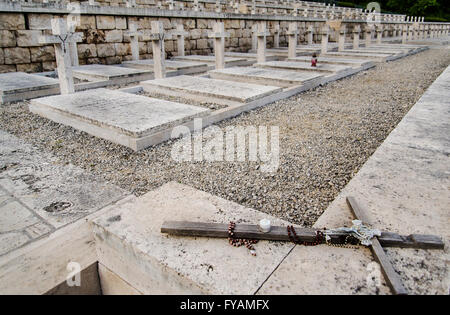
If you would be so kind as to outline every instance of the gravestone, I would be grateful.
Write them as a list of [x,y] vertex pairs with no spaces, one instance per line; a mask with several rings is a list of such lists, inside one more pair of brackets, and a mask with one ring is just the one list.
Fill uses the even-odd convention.
[[115,84],[123,84],[135,82],[143,80],[147,80],[153,78],[153,73],[148,70],[135,69],[117,66],[96,64],[89,65],[84,65],[72,68],[73,76],[81,80],[94,81],[114,81]]
[[365,47],[369,47],[371,45],[372,39],[372,34],[373,28],[372,26],[368,24],[365,28]]
[[59,81],[56,79],[46,77],[22,72],[14,72],[10,73],[6,73],[0,74],[0,103],[19,101],[44,96],[55,94],[59,94]]
[[280,25],[278,24],[276,24],[274,30],[274,48],[279,48],[280,29]]
[[288,36],[288,58],[292,58],[296,57],[297,53],[297,43],[298,29],[297,22],[290,22],[287,34]]
[[345,25],[341,25],[339,31],[338,49],[338,51],[343,51],[345,48],[346,29]]
[[353,29],[353,49],[358,49],[360,45],[359,46],[360,34],[361,29],[359,25],[355,25]]
[[152,42],[152,48],[154,64],[154,75],[156,79],[164,78],[166,76],[165,61],[165,54],[164,43],[165,39],[171,39],[171,34],[165,34],[163,24],[161,21],[151,21],[151,30],[150,39]]
[[321,46],[321,53],[322,55],[327,53],[328,51],[328,41],[329,31],[329,27],[328,25],[324,25],[321,30],[322,31]]
[[177,38],[177,52],[178,56],[184,56],[185,54],[185,36],[189,35],[189,33],[185,31],[184,32],[184,28],[183,24],[178,24],[176,30],[177,31],[172,32],[172,35],[175,35]]
[[261,21],[257,23],[258,29],[258,31],[256,35],[258,40],[257,55],[257,62],[265,62],[266,60],[266,36],[268,36],[271,34],[267,31],[266,27],[266,23],[265,21]]
[[382,43],[383,27],[381,24],[376,26],[376,31],[377,35],[376,42],[377,44],[381,44]]
[[141,36],[144,34],[141,32],[137,31],[137,27],[136,23],[130,22],[129,25],[129,31],[125,32],[125,36],[126,35],[130,37],[130,44],[132,55],[132,60],[139,60],[139,36]]
[[252,84],[211,79],[201,77],[181,76],[176,77],[140,82],[145,91],[152,93],[161,93],[169,96],[182,97],[187,99],[191,99],[195,101],[206,101],[229,106],[240,105],[268,96],[281,91],[279,87],[257,85]]
[[314,29],[312,25],[310,25],[309,27],[308,25],[307,35],[307,39],[308,45],[313,45],[313,37]]
[[224,23],[222,22],[216,22],[213,27],[213,32],[209,33],[209,38],[213,38],[214,40],[214,49],[216,64],[215,62],[216,68],[217,69],[221,69],[225,68],[225,61],[224,48],[225,44],[224,41],[225,37],[229,37],[230,35],[229,33],[224,31]]
[[[208,71],[208,65],[205,63],[189,61],[173,60],[166,60],[165,62],[166,70],[170,70],[166,73],[168,77],[169,76],[185,74],[190,74],[203,73]],[[144,59],[146,60],[128,61],[123,62],[123,66],[131,68],[149,70],[154,70],[154,61],[151,59]]]
[[322,74],[313,72],[287,71],[269,69],[248,67],[234,67],[218,70],[210,71],[209,74],[211,78],[216,79],[233,81],[244,82],[248,82],[258,84],[274,86],[285,87],[298,86],[307,84],[311,87],[318,86],[321,82]]
[[45,44],[54,44],[55,50],[55,55],[57,66],[58,79],[60,84],[60,94],[66,94],[75,93],[74,84],[71,66],[72,66],[72,61],[70,55],[70,51],[69,42],[82,42],[82,33],[71,33],[67,32],[67,25],[65,20],[61,18],[53,18],[51,21],[53,35],[44,35],[39,38],[39,42]]
[[208,114],[209,110],[205,108],[156,99],[109,89],[95,89],[62,96],[63,95],[40,98],[32,101],[30,105],[30,111],[54,121],[86,132],[90,134],[130,148],[137,151],[154,144],[161,142],[161,137],[156,136],[161,132],[169,130],[178,125],[197,117],[202,117]]

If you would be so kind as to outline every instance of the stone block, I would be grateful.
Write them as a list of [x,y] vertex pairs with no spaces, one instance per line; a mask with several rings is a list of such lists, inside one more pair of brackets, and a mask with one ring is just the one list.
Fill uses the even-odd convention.
[[119,64],[123,61],[122,60],[121,56],[111,56],[113,57],[108,57],[105,59],[105,63],[108,65],[115,64]]
[[35,72],[42,72],[42,64],[40,63],[30,63],[26,64],[18,64],[17,67],[17,71],[20,72],[34,73]]
[[91,29],[84,31],[85,35],[85,40],[87,44],[93,44],[104,43],[105,41],[105,31],[101,30]]
[[190,31],[188,36],[189,36],[190,39],[200,39],[202,36],[202,30],[200,29],[194,29]]
[[97,47],[97,53],[98,57],[107,57],[114,56],[115,54],[115,49],[114,44],[98,44]]
[[14,65],[0,65],[0,73],[15,72],[16,70],[16,66]]
[[96,16],[96,21],[98,30],[99,29],[115,29],[115,17],[113,16],[106,16],[98,15],[100,16]]
[[208,20],[204,19],[197,19],[197,24],[196,28],[200,29],[204,29],[208,27]]
[[15,47],[16,45],[16,40],[14,32],[7,30],[0,30],[0,47]]
[[96,29],[96,20],[95,16],[87,15],[81,15],[80,18],[80,25],[77,26],[77,30],[81,30]]
[[113,30],[109,31],[105,31],[105,41],[108,43],[119,43],[123,41],[123,32],[120,30]]
[[194,29],[195,27],[195,20],[193,19],[185,19],[184,21],[183,19],[183,24],[185,29],[187,30],[187,29],[191,30],[189,29]]
[[[148,46],[146,42],[139,42],[139,52],[140,54],[144,54],[148,52]],[[151,45],[152,44],[148,45],[151,46]]]
[[127,29],[127,22],[125,17],[115,17],[115,21],[116,29],[120,29],[122,30]]
[[198,39],[197,42],[197,49],[204,49],[208,48],[208,43],[207,39]]
[[97,57],[97,48],[95,44],[78,44],[77,47],[78,53],[80,58],[84,58]]
[[[50,14],[29,14],[28,17],[28,21],[29,29],[34,30],[51,30],[51,21],[52,15]],[[26,27],[22,28],[25,29],[25,28]]]
[[42,30],[18,30],[17,33],[17,46],[24,47],[36,46],[40,46],[43,45],[39,43],[39,38],[42,34]]
[[57,65],[55,61],[48,61],[46,62],[42,62],[42,70],[45,71],[52,71],[56,69],[57,67]]
[[31,62],[35,62],[54,61],[55,59],[55,50],[53,46],[53,45],[49,46],[33,47],[30,48]]
[[4,63],[4,53],[2,48],[0,48],[0,65],[3,65]]
[[29,63],[31,59],[30,54],[30,50],[27,48],[16,47],[12,48],[4,48],[5,62],[5,64],[12,64]]
[[0,29],[3,30],[21,30],[25,29],[25,21],[24,16],[23,14],[7,13],[0,13]]
[[127,43],[117,43],[115,44],[114,44],[117,57],[118,56],[122,56],[131,54],[131,48],[129,44]]

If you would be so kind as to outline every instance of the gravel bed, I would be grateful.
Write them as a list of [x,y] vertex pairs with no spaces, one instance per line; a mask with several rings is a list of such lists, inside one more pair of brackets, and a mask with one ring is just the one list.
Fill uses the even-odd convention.
[[104,179],[138,195],[143,194],[169,181],[174,180],[242,204],[306,226],[312,225],[346,184],[382,142],[435,79],[450,64],[450,55],[446,49],[435,49],[392,62],[379,65],[375,68],[356,75],[272,104],[217,124],[221,128],[228,126],[280,126],[280,165],[276,173],[263,173],[258,168],[258,163],[230,162],[192,162],[177,163],[170,158],[173,140],[136,153],[129,149],[52,122],[28,112],[26,102],[14,103],[0,107],[0,128],[53,153],[63,163],[73,163]]

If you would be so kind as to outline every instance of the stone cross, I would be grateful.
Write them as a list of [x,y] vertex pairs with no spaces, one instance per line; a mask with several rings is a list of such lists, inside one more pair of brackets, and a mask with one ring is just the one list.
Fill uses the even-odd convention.
[[130,38],[130,43],[132,55],[132,60],[139,60],[139,36],[143,36],[142,32],[138,32],[136,23],[130,22],[129,27],[129,31],[125,32],[125,35],[128,35]]
[[155,79],[159,79],[164,78],[166,74],[165,71],[165,58],[164,39],[171,39],[171,34],[164,34],[164,27],[162,21],[151,21],[151,30],[150,39],[152,42],[152,46],[154,65],[154,73]]
[[408,26],[407,24],[404,24],[402,30],[402,44],[406,44],[407,42]]
[[329,31],[329,27],[328,25],[324,25],[321,31],[322,38],[321,39],[321,54],[326,54],[328,50],[328,41]]
[[361,29],[359,25],[355,25],[353,29],[353,49],[358,49],[359,47],[359,42]]
[[254,15],[256,14],[256,0],[252,0],[251,14]]
[[365,46],[366,48],[370,46],[372,41],[372,33],[373,29],[371,25],[367,24],[365,28]]
[[199,9],[199,1],[198,0],[194,0],[194,11],[199,11],[200,7]]
[[382,42],[383,26],[380,24],[376,26],[376,31],[377,35],[376,42],[377,44],[381,44]]
[[298,29],[297,22],[290,22],[287,34],[288,36],[288,58],[295,58],[297,55],[297,43]]
[[174,0],[168,0],[166,1],[168,4],[169,10],[174,10]]
[[410,42],[411,41],[414,39],[413,34],[413,25],[411,25],[413,24],[409,25],[409,34],[408,38]]
[[222,9],[221,2],[221,0],[216,0],[215,7],[215,12],[217,13],[221,13]]
[[[73,42],[69,42],[69,52],[70,50],[71,63],[73,67],[79,66],[79,60],[78,56],[77,43],[76,41],[71,41]],[[76,21],[70,20],[68,17],[67,24],[68,32],[71,33],[75,33],[75,30],[77,25]]]
[[213,31],[209,34],[209,38],[214,38],[214,50],[216,62],[216,69],[224,69],[225,67],[225,54],[224,50],[225,42],[225,38],[230,36],[230,34],[224,30],[224,23],[222,22],[216,22],[213,27]]
[[274,30],[274,48],[279,48],[280,29],[280,25],[278,24],[276,24]]
[[310,25],[309,27],[308,25],[307,34],[307,39],[308,45],[312,45],[313,43],[313,33],[314,29],[312,25]]
[[258,31],[258,26],[256,23],[252,25],[252,38],[251,47],[252,51],[256,51],[257,47],[257,38],[256,34]]
[[67,32],[67,25],[65,20],[61,18],[52,18],[51,22],[53,35],[47,35],[39,37],[39,42],[42,44],[54,44],[58,76],[60,87],[60,94],[66,94],[75,93],[74,84],[71,66],[72,62],[71,60],[69,43],[74,42],[82,42],[82,33],[71,33]]
[[266,48],[266,36],[270,36],[270,34],[267,30],[266,27],[266,23],[265,21],[261,21],[257,23],[258,27],[258,31],[256,35],[258,43],[257,44],[257,61],[258,63],[262,63],[266,62],[266,54],[265,56]]
[[177,44],[178,56],[185,56],[185,36],[189,35],[189,33],[185,31],[184,30],[183,24],[178,24],[176,30],[172,32],[172,35],[175,35],[177,38]]
[[126,7],[133,8],[131,7],[136,7],[136,0],[127,0],[126,3]]
[[338,51],[344,51],[345,49],[345,43],[346,31],[346,27],[343,25],[341,25],[339,32],[338,49]]

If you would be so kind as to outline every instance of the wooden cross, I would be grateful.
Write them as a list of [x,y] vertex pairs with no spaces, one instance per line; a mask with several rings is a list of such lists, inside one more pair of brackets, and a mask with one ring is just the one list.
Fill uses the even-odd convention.
[[[381,232],[380,236],[375,236],[370,240],[371,244],[370,247],[374,257],[380,265],[383,273],[387,282],[394,294],[406,295],[407,292],[385,253],[383,247],[411,248],[420,249],[438,249],[443,250],[445,245],[440,237],[433,235],[423,235],[413,234],[405,236],[390,232]],[[229,238],[228,223],[212,223],[177,221],[164,221],[161,228],[161,233],[167,233],[173,235],[194,237]],[[237,239],[250,239],[276,241],[292,241],[285,226],[272,226],[268,232],[262,231],[258,225],[240,224],[236,224],[234,231],[234,237]],[[328,234],[326,229],[316,229],[295,227],[298,242],[305,242],[309,243],[317,241],[318,231],[324,234],[329,238],[325,242],[331,244],[344,244],[350,234],[345,231],[335,230]],[[360,220],[363,224],[368,225],[369,219],[366,212],[357,202],[355,198],[348,196],[347,203],[356,219]]]
[[257,23],[258,28],[258,32],[256,33],[257,39],[257,62],[260,63],[266,62],[266,53],[265,55],[266,49],[266,37],[270,35],[266,28],[266,23],[265,21],[261,21]]
[[53,35],[47,35],[39,37],[39,42],[43,44],[54,44],[58,76],[60,87],[60,94],[69,94],[75,92],[72,71],[71,67],[72,63],[70,55],[70,48],[69,43],[74,42],[74,43],[82,41],[83,33],[69,33],[67,30],[67,25],[65,20],[61,18],[53,18],[51,21]]
[[288,58],[295,58],[297,54],[297,43],[298,29],[297,22],[290,22],[289,25],[287,34],[288,36]]
[[189,35],[190,34],[186,31],[184,31],[184,29],[183,24],[178,24],[176,30],[172,32],[172,35],[175,35],[177,38],[177,44],[178,56],[185,56],[185,36]]
[[321,54],[326,54],[328,50],[328,41],[329,31],[329,27],[328,25],[324,25],[323,29],[322,27],[321,42]]
[[130,22],[129,27],[129,31],[125,32],[124,34],[130,37],[130,43],[132,55],[132,60],[139,60],[139,36],[143,36],[142,32],[137,31],[137,26],[134,22]]
[[164,78],[166,74],[165,63],[165,58],[164,39],[171,39],[171,35],[169,34],[166,35],[164,32],[164,27],[162,21],[151,21],[151,30],[150,39],[152,42],[152,46],[154,65],[154,73],[155,79],[159,79]]
[[209,33],[209,38],[213,38],[214,40],[214,49],[216,65],[216,69],[224,69],[225,67],[225,53],[224,55],[225,38],[230,36],[230,34],[224,30],[224,23],[222,22],[216,22],[213,27],[213,31]]

